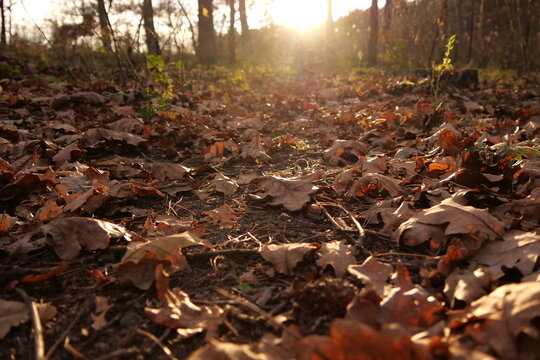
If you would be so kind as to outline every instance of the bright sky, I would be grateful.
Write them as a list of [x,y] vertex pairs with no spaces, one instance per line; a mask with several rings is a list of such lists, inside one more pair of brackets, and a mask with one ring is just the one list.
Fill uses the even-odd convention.
[[[278,24],[303,29],[322,24],[326,22],[326,0],[273,0],[269,11],[275,23]],[[40,25],[47,19],[55,18],[58,13],[57,8],[64,1],[52,0],[15,0],[15,4],[13,8],[13,22],[31,24],[30,17]],[[363,9],[368,8],[371,4],[371,0],[333,0],[333,17],[335,19],[348,14],[351,10],[359,8]],[[248,9],[248,20],[250,23],[250,27],[264,26],[263,12],[258,9]],[[197,0],[187,0],[191,5],[192,9],[196,8]],[[379,0],[379,6],[384,5],[384,0]],[[23,2],[28,12],[26,12],[21,3]]]

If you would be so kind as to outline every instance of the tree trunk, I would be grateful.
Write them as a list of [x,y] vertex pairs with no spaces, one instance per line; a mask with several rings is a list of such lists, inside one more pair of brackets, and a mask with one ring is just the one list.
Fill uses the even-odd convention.
[[100,25],[100,33],[102,42],[104,47],[106,51],[111,52],[112,50],[110,29],[108,23],[108,15],[105,6],[104,0],[97,0],[97,7]]
[[370,30],[368,48],[368,64],[372,66],[377,65],[377,57],[378,35],[378,0],[372,0],[372,4],[370,10]]
[[472,62],[473,54],[474,32],[475,24],[476,20],[475,15],[475,1],[471,1],[471,14],[469,28],[469,35],[468,56],[468,61],[469,65]]
[[229,63],[233,65],[236,61],[235,35],[235,0],[229,0],[230,16],[230,23],[228,36],[229,54]]
[[148,53],[152,55],[160,55],[161,51],[160,51],[158,39],[157,34],[154,27],[153,15],[153,11],[152,0],[144,0],[143,3],[142,12],[145,30],[146,38],[146,44],[148,49]]
[[391,26],[392,18],[393,4],[393,0],[386,0],[386,3],[384,9],[384,23],[383,30],[384,34],[388,34],[390,30]]
[[0,43],[4,45],[6,45],[6,27],[5,25],[6,21],[5,17],[4,0],[0,0],[1,23]]
[[193,24],[185,8],[180,0],[178,0],[178,3],[180,7],[182,12],[188,23],[189,29],[190,29],[193,46],[194,49],[196,54],[198,53],[198,44],[195,36],[195,32]]
[[239,13],[241,26],[242,36],[242,42],[245,48],[250,54],[253,52],[251,38],[251,33],[249,29],[247,18],[246,7],[246,0],[239,0]]
[[199,20],[198,25],[199,32],[198,51],[198,56],[201,63],[206,64],[213,64],[216,60],[216,39],[213,21],[213,0],[198,0],[198,16]]
[[334,27],[332,9],[332,0],[327,0],[327,21],[326,25],[327,39],[326,38],[327,44],[326,48],[327,58],[329,62],[332,60],[334,52]]

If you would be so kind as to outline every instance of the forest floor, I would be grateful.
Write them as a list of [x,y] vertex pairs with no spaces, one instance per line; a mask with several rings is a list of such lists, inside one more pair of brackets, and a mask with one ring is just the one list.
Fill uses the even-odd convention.
[[[184,88],[165,89],[162,76],[147,84],[118,87],[103,79],[83,84],[40,73],[28,64],[19,64],[26,74],[0,80],[0,351],[0,359],[368,359],[540,359],[537,345],[540,340],[540,91],[538,75],[491,82],[481,81],[477,87],[458,89],[450,85],[434,100],[428,80],[385,77],[378,73],[357,73],[343,77],[310,73],[286,75],[268,69],[256,71],[194,70],[185,77]],[[16,60],[2,58],[8,66]]]

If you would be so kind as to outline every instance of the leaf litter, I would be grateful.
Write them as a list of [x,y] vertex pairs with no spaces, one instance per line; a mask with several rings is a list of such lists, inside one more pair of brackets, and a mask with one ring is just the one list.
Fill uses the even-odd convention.
[[[57,341],[67,344],[54,350],[53,358],[97,358],[123,348],[136,348],[136,358],[169,358],[155,348],[169,349],[178,359],[343,359],[536,358],[539,339],[539,195],[538,150],[540,98],[525,82],[513,84],[513,92],[496,91],[490,82],[475,90],[448,89],[437,108],[417,83],[400,97],[393,96],[392,78],[361,74],[354,75],[355,88],[321,75],[291,79],[265,72],[246,75],[247,88],[228,88],[226,79],[212,83],[213,91],[201,92],[209,80],[200,77],[192,92],[175,92],[167,110],[139,117],[147,106],[144,87],[96,83],[60,85],[10,79],[11,86],[2,88],[11,101],[0,101],[0,249],[1,253],[0,352],[15,357],[31,357],[26,338],[32,325],[27,308],[14,289],[23,287],[40,310],[47,349]],[[225,76],[212,70],[204,70],[218,79]]]

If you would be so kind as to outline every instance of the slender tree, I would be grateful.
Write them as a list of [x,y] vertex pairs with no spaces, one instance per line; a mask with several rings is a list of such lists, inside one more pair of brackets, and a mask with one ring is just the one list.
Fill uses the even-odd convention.
[[327,41],[327,45],[326,49],[328,61],[332,59],[334,51],[334,26],[332,10],[332,0],[326,0],[327,8],[327,21],[326,25]]
[[142,12],[144,25],[145,29],[146,38],[146,42],[149,54],[155,55],[159,55],[161,53],[158,40],[158,37],[154,27],[154,20],[153,11],[152,0],[143,0]]
[[377,58],[378,36],[378,0],[372,0],[372,3],[369,14],[370,14],[370,28],[368,48],[368,55],[367,59],[369,65],[373,66],[377,64]]
[[241,26],[242,38],[242,43],[247,52],[252,53],[251,33],[248,25],[246,9],[246,0],[239,0],[239,13]]
[[4,0],[0,0],[1,23],[0,43],[4,45],[6,44],[6,28],[5,23],[6,23],[5,19],[5,15]]
[[102,42],[104,47],[108,52],[112,51],[111,39],[111,35],[109,26],[108,21],[108,16],[104,0],[97,0],[97,7],[99,19],[100,27],[100,33]]
[[235,0],[228,0],[229,4],[230,12],[230,21],[228,37],[229,53],[229,63],[233,65],[236,61],[236,56],[235,33],[235,16],[236,12],[235,7]]
[[216,39],[213,20],[213,0],[198,0],[198,17],[199,21],[198,24],[199,35],[198,46],[198,53],[199,61],[204,64],[213,64],[216,60]]

